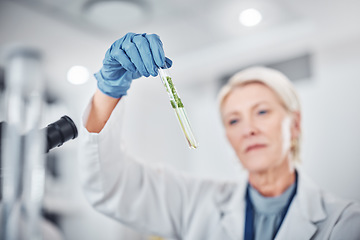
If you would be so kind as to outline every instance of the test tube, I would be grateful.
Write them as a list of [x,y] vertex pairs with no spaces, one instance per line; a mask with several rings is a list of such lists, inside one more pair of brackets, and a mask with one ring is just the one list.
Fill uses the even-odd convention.
[[171,105],[174,110],[181,128],[183,132],[187,142],[190,148],[195,149],[198,147],[198,143],[195,138],[188,119],[184,106],[177,91],[173,82],[172,78],[169,73],[169,71],[166,67],[164,68],[159,68],[159,75],[167,91],[168,95],[169,96]]

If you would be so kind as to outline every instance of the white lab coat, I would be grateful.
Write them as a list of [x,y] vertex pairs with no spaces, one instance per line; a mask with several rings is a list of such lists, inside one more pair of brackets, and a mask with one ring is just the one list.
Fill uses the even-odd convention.
[[[125,99],[122,99],[114,110],[110,118],[103,129],[99,134],[89,132],[81,125],[80,148],[80,160],[84,193],[89,202],[100,212],[126,225],[146,234],[153,234],[173,239],[202,240],[228,240],[243,239],[244,232],[246,175],[243,180],[231,182],[221,182],[194,178],[164,167],[158,167],[148,166],[133,159],[120,147],[121,126],[121,108]],[[295,196],[276,238],[277,240],[288,239],[360,239],[360,204],[355,202],[340,200],[324,192],[315,185],[302,171],[298,170],[299,174],[297,195]],[[83,123],[87,119],[89,106],[83,117]]]

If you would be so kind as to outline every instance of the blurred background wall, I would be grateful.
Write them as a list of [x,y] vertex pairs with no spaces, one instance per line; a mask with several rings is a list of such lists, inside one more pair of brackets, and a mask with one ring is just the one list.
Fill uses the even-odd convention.
[[[104,54],[111,43],[129,31],[138,32],[157,33],[163,41],[166,54],[174,63],[170,71],[183,100],[193,129],[201,147],[196,150],[188,149],[159,78],[142,78],[134,81],[128,94],[123,137],[129,150],[142,161],[167,164],[182,171],[200,176],[223,179],[236,178],[241,174],[241,168],[225,138],[216,103],[216,95],[221,85],[233,73],[250,65],[264,65],[276,67],[289,76],[293,81],[302,101],[303,119],[303,140],[302,153],[303,169],[323,188],[342,197],[360,200],[360,128],[358,124],[360,120],[360,29],[355,22],[360,22],[360,2],[355,0],[317,1],[296,1],[274,0],[269,1],[201,0],[177,0],[97,1],[1,0],[0,5],[0,50],[2,54],[15,46],[24,45],[40,49],[43,54],[43,69],[46,80],[48,101],[44,116],[44,124],[56,120],[64,114],[70,115],[79,127],[82,112],[96,88],[96,81],[91,75],[100,69]],[[47,184],[44,208],[48,218],[53,220],[68,240],[89,239],[148,239],[148,237],[135,232],[94,211],[87,203],[82,194],[78,177],[80,170],[77,163],[77,139],[49,154]],[[263,15],[262,22],[253,27],[245,27],[238,22],[239,13],[248,8],[257,8]],[[82,84],[74,85],[67,80],[68,70],[75,65],[86,66],[90,74],[89,80]]]

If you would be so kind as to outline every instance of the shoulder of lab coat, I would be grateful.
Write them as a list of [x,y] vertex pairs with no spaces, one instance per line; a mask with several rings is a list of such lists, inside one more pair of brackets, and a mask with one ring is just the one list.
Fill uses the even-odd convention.
[[345,239],[360,239],[360,210],[359,203],[338,198],[330,194],[325,192],[316,185],[302,170],[298,168],[299,178],[297,193],[281,226],[275,240],[288,239]]
[[[117,105],[105,126],[100,133],[89,133],[82,123],[80,128],[80,158],[81,180],[86,198],[96,210],[126,225],[144,233],[179,239],[203,239],[204,234],[213,235],[213,231],[219,228],[218,224],[223,215],[228,215],[224,218],[225,228],[236,231],[239,222],[243,222],[243,214],[242,204],[237,204],[237,199],[243,198],[244,194],[233,189],[241,189],[237,183],[198,179],[164,166],[151,166],[137,161],[130,156],[120,142],[122,115],[125,102],[125,97]],[[86,122],[90,107],[88,106],[81,121]],[[236,207],[233,212],[229,212],[228,201]],[[217,236],[222,236],[223,231],[221,228]]]

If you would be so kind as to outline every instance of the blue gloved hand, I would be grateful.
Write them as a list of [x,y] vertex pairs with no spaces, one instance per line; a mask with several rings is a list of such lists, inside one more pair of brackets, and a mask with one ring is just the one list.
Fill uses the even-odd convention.
[[162,43],[158,35],[154,34],[143,34],[127,33],[125,36],[115,41],[107,51],[104,58],[102,67],[99,72],[95,73],[94,75],[97,80],[98,88],[105,94],[115,98],[119,98],[125,95],[130,87],[132,80],[144,76],[146,77],[158,75],[158,68],[166,66],[171,68],[172,61],[165,57]]

